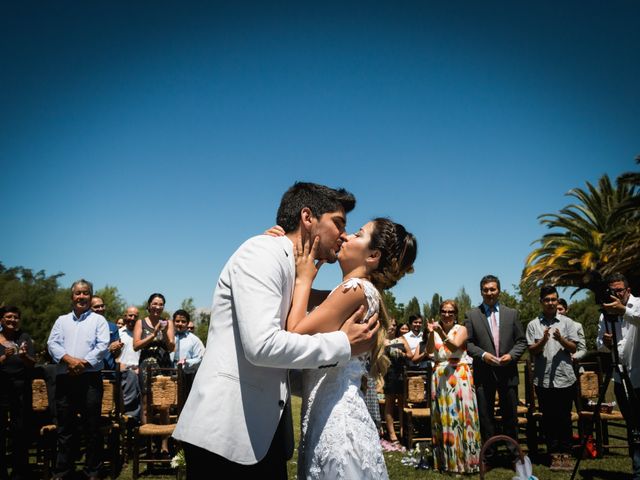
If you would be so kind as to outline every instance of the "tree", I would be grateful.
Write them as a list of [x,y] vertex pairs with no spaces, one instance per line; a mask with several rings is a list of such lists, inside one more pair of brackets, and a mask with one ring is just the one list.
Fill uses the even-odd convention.
[[416,296],[412,297],[404,310],[403,320],[404,324],[408,322],[408,318],[412,315],[420,315],[421,313],[420,304]]
[[472,308],[471,296],[470,298],[463,285],[459,291],[457,295],[454,299],[458,307],[458,321],[461,322],[466,316],[466,312]]
[[442,296],[437,293],[434,293],[434,294],[431,301],[431,305],[429,317],[426,318],[429,319],[435,319],[439,317],[439,313],[441,304],[443,300]]
[[195,333],[206,346],[206,341],[207,341],[209,325],[211,316],[211,312],[207,310],[200,310],[197,314],[197,320],[194,320],[196,326]]
[[[621,211],[628,214],[633,220],[627,224],[628,233],[620,248],[618,269],[624,272],[634,292],[639,293],[638,287],[640,286],[640,172],[628,172],[619,176],[617,180],[619,184],[628,186],[633,190],[633,194],[619,207]],[[640,155],[636,157],[636,163],[640,164]]]
[[515,307],[519,312],[521,321],[526,330],[527,324],[533,319],[539,315],[541,311],[541,305],[539,299],[539,290],[528,289],[524,290],[520,287],[516,287],[516,293],[519,298]]
[[424,319],[429,319],[430,317],[431,311],[431,307],[429,303],[427,302],[425,302],[422,307],[422,315]]
[[34,274],[32,270],[21,267],[6,268],[0,261],[0,305],[20,307],[22,313],[21,320],[21,326],[33,339],[36,352],[40,352],[46,348],[46,342],[53,324],[59,315],[71,311],[71,296],[70,289],[62,289],[57,280],[65,274],[61,273],[47,276],[43,270]]
[[536,289],[541,283],[550,283],[555,285],[594,289],[597,278],[618,271],[626,275],[635,290],[640,284],[640,255],[638,247],[640,210],[629,206],[637,196],[637,185],[627,182],[619,182],[615,187],[605,174],[595,187],[587,181],[587,189],[574,188],[567,193],[578,201],[569,205],[556,214],[544,214],[539,217],[541,223],[554,230],[536,241],[541,245],[532,251],[527,258],[521,284],[526,289]]
[[401,321],[404,315],[404,309],[402,304],[398,305],[394,296],[393,293],[385,289],[382,293],[382,300],[386,310],[389,318],[395,318],[399,322]]
[[585,298],[579,301],[569,303],[569,309],[568,316],[583,325],[587,347],[588,350],[596,350],[596,340],[598,328],[598,320],[600,315],[599,306],[595,303],[594,295],[589,292]]
[[189,315],[192,320],[196,323],[198,319],[196,312],[196,308],[192,297],[183,300],[181,303],[180,309],[185,310]]
[[500,290],[499,300],[500,304],[511,308],[518,309],[519,302],[517,298],[507,290]]

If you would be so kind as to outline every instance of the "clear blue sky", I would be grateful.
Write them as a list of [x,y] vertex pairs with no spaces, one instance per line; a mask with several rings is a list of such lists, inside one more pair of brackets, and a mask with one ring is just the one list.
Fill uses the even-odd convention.
[[[565,192],[601,177],[638,169],[633,159],[640,151],[640,3],[636,1],[280,2],[107,1],[3,2],[0,11],[0,110],[1,213],[0,262],[64,275],[63,287],[84,276],[98,288],[114,284],[128,303],[141,303],[153,291],[165,293],[170,311],[190,296],[198,307],[210,307],[214,284],[227,258],[247,238],[272,225],[281,195],[296,179],[349,188],[359,200],[347,227],[353,231],[374,216],[391,216],[417,235],[420,250],[414,272],[392,290],[399,302],[430,300],[434,292],[453,298],[463,285],[476,303],[480,300],[478,281],[486,273],[497,274],[508,291],[517,283],[532,242],[545,233],[537,215],[558,210],[572,201]],[[336,265],[323,267],[316,285],[331,289],[341,278]]]

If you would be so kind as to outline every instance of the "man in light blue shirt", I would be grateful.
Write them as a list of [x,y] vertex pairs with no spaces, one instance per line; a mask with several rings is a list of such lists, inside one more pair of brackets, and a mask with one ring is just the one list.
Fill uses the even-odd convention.
[[188,330],[188,324],[190,320],[190,316],[187,311],[180,309],[173,314],[173,318],[176,335],[176,346],[175,351],[171,353],[173,363],[176,367],[182,363],[185,372],[195,372],[201,361],[204,355],[205,348],[203,342],[194,334]]
[[93,290],[92,283],[82,279],[73,283],[71,288],[73,309],[70,313],[58,317],[50,333],[48,341],[48,350],[53,360],[58,364],[55,395],[57,416],[57,454],[54,479],[68,478],[73,473],[75,454],[74,448],[77,426],[77,416],[81,416],[87,442],[85,460],[85,473],[90,480],[98,480],[101,462],[103,441],[99,431],[99,426],[103,388],[100,372],[110,339],[109,329],[105,318],[89,309]]

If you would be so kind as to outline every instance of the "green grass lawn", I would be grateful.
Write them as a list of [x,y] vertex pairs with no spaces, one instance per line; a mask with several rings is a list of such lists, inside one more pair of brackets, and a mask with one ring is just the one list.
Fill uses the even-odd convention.
[[[623,480],[630,479],[630,460],[624,449],[613,449],[601,459],[585,459],[581,461],[577,478],[592,479]],[[406,454],[398,452],[385,453],[385,457],[390,480],[435,479],[442,479],[455,478],[455,475],[446,475],[428,470],[418,470],[413,467],[402,465],[401,460]],[[551,480],[570,479],[572,472],[551,472],[548,467],[533,463],[533,475],[542,480]],[[488,472],[484,477],[488,480],[511,480],[515,473],[512,469],[498,468]],[[160,474],[160,471],[152,475],[145,472],[143,467],[142,478],[167,479],[175,478],[175,475]],[[293,413],[296,423],[300,415],[300,398],[293,396],[292,401]],[[294,480],[296,476],[296,453],[288,464],[289,479]],[[131,479],[131,468],[129,464],[122,472],[119,479],[127,480]],[[464,476],[468,478],[479,478],[479,474]],[[202,478],[209,478],[213,472],[209,472]],[[295,434],[297,442],[299,433],[296,428]],[[612,433],[623,433],[614,429],[613,427]]]

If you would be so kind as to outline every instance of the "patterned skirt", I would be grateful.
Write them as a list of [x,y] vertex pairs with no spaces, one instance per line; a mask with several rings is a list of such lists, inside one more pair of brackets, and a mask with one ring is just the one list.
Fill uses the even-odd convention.
[[475,473],[479,471],[479,460],[481,445],[481,439],[477,403],[471,371],[468,364],[455,361],[449,362],[440,362],[435,365],[432,377],[431,397],[432,401],[432,416],[431,420],[433,437],[434,469],[438,470],[457,473]]

